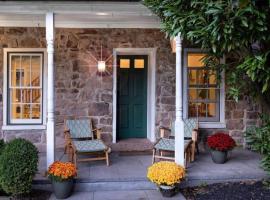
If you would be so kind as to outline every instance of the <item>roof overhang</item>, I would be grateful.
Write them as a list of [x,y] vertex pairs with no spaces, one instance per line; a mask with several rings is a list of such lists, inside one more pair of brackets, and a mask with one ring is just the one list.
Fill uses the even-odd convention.
[[54,1],[0,1],[0,27],[45,27],[45,14],[52,11],[55,15],[55,27],[74,28],[160,28],[160,22],[157,16],[156,16],[147,8],[139,2],[94,2],[90,1],[86,2]]

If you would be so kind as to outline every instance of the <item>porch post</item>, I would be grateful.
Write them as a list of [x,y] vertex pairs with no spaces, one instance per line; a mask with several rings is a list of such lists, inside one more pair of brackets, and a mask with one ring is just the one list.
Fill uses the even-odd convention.
[[48,92],[46,93],[48,94],[47,99],[47,132],[46,136],[47,140],[47,167],[54,162],[55,157],[54,153],[55,147],[55,133],[54,112],[54,14],[50,12],[46,14],[46,39],[47,43],[48,63],[48,83],[47,88]]
[[184,131],[183,112],[183,103],[182,99],[183,89],[182,79],[183,75],[182,62],[182,40],[180,34],[176,37],[176,109],[175,134],[175,162],[180,165],[184,166]]

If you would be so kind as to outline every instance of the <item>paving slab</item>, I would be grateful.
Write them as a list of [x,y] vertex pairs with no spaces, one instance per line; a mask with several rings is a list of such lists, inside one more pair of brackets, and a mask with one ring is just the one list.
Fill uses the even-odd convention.
[[[92,192],[74,192],[71,197],[67,198],[67,200],[164,200],[168,199],[173,200],[185,200],[185,197],[180,193],[171,198],[168,198],[162,197],[161,193],[157,190],[131,190],[127,191],[112,191]],[[53,193],[49,200],[56,200],[56,199]]]

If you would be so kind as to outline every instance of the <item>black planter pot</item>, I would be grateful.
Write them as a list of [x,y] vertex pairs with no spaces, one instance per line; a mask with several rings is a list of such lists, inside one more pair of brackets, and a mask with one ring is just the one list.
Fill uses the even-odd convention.
[[163,197],[171,197],[175,195],[176,194],[176,190],[175,186],[160,186],[159,188],[161,193]]
[[227,151],[223,151],[211,150],[211,156],[214,163],[219,164],[224,164],[227,160]]
[[52,180],[52,185],[55,196],[58,199],[65,199],[69,197],[72,193],[74,184],[74,180],[72,179],[68,180],[60,182],[59,182]]

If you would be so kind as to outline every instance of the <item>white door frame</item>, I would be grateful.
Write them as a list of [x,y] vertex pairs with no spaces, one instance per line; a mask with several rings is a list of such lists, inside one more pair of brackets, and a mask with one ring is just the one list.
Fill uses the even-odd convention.
[[148,60],[147,83],[147,137],[150,141],[154,142],[156,138],[155,135],[155,119],[156,97],[156,48],[117,48],[113,49],[113,143],[116,143],[116,134],[117,112],[117,56],[120,55],[146,55],[148,56]]

